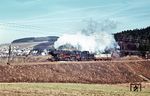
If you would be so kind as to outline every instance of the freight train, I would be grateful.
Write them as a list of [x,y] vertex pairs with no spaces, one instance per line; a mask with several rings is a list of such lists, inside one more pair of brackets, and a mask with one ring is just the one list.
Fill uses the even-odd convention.
[[110,55],[106,55],[105,57],[104,54],[102,58],[99,54],[99,56],[89,52],[90,51],[75,51],[61,50],[52,50],[54,51],[50,51],[49,54],[53,57],[48,59],[50,60],[48,61],[91,61],[106,60],[111,60],[112,59]]

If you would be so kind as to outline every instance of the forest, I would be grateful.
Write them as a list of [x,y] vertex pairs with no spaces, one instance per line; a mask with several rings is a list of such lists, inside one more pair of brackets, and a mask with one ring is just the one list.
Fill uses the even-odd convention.
[[128,30],[120,32],[114,34],[114,37],[117,42],[122,42],[124,46],[126,44],[130,45],[128,44],[132,45],[136,45],[136,47],[134,47],[134,48],[130,46],[130,47],[126,48],[126,49],[131,50],[143,52],[150,52],[150,26],[145,28],[139,29]]

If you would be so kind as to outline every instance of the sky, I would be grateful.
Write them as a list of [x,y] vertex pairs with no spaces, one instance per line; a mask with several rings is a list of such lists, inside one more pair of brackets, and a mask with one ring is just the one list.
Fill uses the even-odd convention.
[[[0,44],[5,43],[9,43],[14,40],[20,38],[29,37],[50,36],[60,36],[64,34],[75,34],[76,32],[80,32],[85,26],[88,20],[93,20],[97,22],[98,22],[100,28],[102,26],[108,28],[107,32],[113,33],[118,32],[125,30],[139,28],[143,28],[149,26],[150,26],[150,0],[0,0]],[[115,27],[109,29],[108,27],[112,25],[115,25]]]

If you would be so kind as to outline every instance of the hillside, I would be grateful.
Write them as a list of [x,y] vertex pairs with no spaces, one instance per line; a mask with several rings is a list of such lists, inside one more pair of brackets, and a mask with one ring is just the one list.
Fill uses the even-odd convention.
[[[19,45],[20,45],[21,48],[23,46],[21,45],[27,44],[25,45],[29,44],[27,45],[33,45],[32,48],[33,49],[38,50],[42,50],[52,48],[52,45],[53,47],[55,40],[56,42],[59,37],[55,36],[48,36],[46,37],[33,37],[25,38],[17,39],[13,41],[12,40],[12,44],[16,46]],[[25,48],[28,48],[28,46],[23,47]]]
[[11,66],[5,65],[0,65],[0,82],[58,82],[77,83],[111,83],[109,84],[116,83],[121,83],[134,82],[138,81],[139,82],[144,81],[148,81],[150,78],[150,65],[150,61],[122,61],[116,61],[108,62],[110,61],[102,62],[98,62],[93,61],[89,62],[70,62],[64,63],[66,62],[54,63],[41,64],[35,63],[37,64],[16,65],[9,65]]
[[25,38],[17,39],[11,42],[14,43],[23,43],[36,42],[41,42],[45,41],[54,42],[59,38],[56,36],[49,36],[45,37],[31,37]]
[[[23,51],[27,50],[25,51],[32,50],[36,50],[43,51],[45,49],[53,49],[54,42],[58,40],[56,39],[60,38],[56,36],[48,36],[46,37],[33,37],[25,38],[17,39],[13,41],[12,42],[11,44],[13,49],[16,50],[25,50]],[[6,53],[4,52],[8,50],[10,44],[0,44],[0,53]],[[3,51],[4,49],[5,51]]]
[[[150,53],[150,27],[146,27],[148,28],[138,29],[124,31],[114,34],[115,39],[118,43],[120,47],[121,51],[127,51],[131,53],[132,50],[132,52],[136,52],[138,51],[143,54],[145,54],[146,51],[149,51]],[[139,56],[139,53],[135,53],[138,54]]]

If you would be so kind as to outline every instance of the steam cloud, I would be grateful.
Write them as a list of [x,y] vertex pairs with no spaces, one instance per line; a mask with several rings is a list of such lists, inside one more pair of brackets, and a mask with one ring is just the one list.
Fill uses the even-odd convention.
[[104,21],[106,22],[97,23],[96,21],[90,20],[88,22],[87,20],[87,24],[86,28],[85,28],[80,32],[75,33],[77,34],[64,34],[55,42],[54,46],[55,48],[59,48],[61,46],[68,44],[72,45],[74,47],[79,50],[84,51],[89,51],[93,53],[102,52],[104,52],[106,48],[107,49],[112,49],[116,47],[117,45],[117,43],[116,43],[114,38],[112,34],[105,31],[116,29],[114,28],[117,28],[117,24],[113,21],[109,20]]

